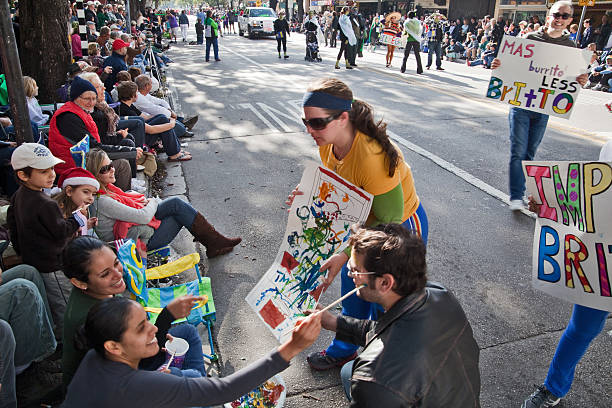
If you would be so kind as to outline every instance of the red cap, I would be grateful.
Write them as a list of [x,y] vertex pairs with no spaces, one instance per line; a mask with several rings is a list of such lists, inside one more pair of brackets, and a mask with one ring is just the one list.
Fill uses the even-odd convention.
[[75,186],[76,185],[89,185],[93,186],[97,189],[99,189],[100,185],[97,179],[90,172],[85,169],[79,167],[75,167],[70,169],[62,174],[58,182],[58,186],[62,189],[69,185]]
[[129,46],[129,43],[127,43],[120,39],[116,39],[113,43],[112,48],[114,49],[112,50],[117,50]]

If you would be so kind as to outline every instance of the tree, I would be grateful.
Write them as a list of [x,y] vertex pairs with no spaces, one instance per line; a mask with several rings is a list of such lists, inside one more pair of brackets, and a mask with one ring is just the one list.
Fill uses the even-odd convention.
[[71,61],[71,52],[68,38],[69,4],[66,0],[19,0],[19,11],[21,51],[20,57],[23,74],[33,77],[39,86],[39,98],[41,102],[47,103],[55,101],[56,91],[65,81],[67,68]]
[[137,21],[138,14],[139,10],[144,16],[147,1],[145,0],[129,0],[130,16],[131,20]]
[[[301,23],[303,21],[304,15],[304,6],[303,1],[305,0],[297,0],[298,8],[298,21]],[[285,0],[287,1],[289,0]]]

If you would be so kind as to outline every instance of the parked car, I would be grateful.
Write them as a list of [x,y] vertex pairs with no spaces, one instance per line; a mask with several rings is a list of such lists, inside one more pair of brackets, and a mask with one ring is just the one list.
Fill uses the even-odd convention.
[[257,36],[272,36],[275,34],[273,24],[278,17],[273,9],[266,7],[247,7],[243,15],[239,17],[239,35],[243,36],[247,34],[249,38],[253,38]]

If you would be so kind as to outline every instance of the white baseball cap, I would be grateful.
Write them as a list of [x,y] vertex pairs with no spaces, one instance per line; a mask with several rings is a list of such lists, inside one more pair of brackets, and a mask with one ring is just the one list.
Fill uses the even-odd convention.
[[64,163],[64,161],[54,156],[46,146],[36,143],[24,143],[16,148],[11,157],[11,164],[14,170],[17,170],[29,167],[36,169],[46,169],[51,168],[60,163]]

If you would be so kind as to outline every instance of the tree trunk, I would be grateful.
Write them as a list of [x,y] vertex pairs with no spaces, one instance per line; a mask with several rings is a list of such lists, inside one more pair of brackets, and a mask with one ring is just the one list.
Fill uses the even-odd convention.
[[300,25],[303,21],[304,17],[304,3],[303,5],[304,0],[297,0],[298,8],[298,22]]
[[146,1],[144,0],[129,0],[130,12],[130,19],[136,21],[137,19],[139,10],[144,16],[145,11]]
[[64,0],[20,0],[19,4],[21,53],[20,57],[23,74],[33,77],[39,86],[39,99],[41,103],[50,103],[56,100],[56,90],[64,83],[66,78],[67,68],[71,61],[71,51],[69,41],[68,25],[69,17],[69,3]]

